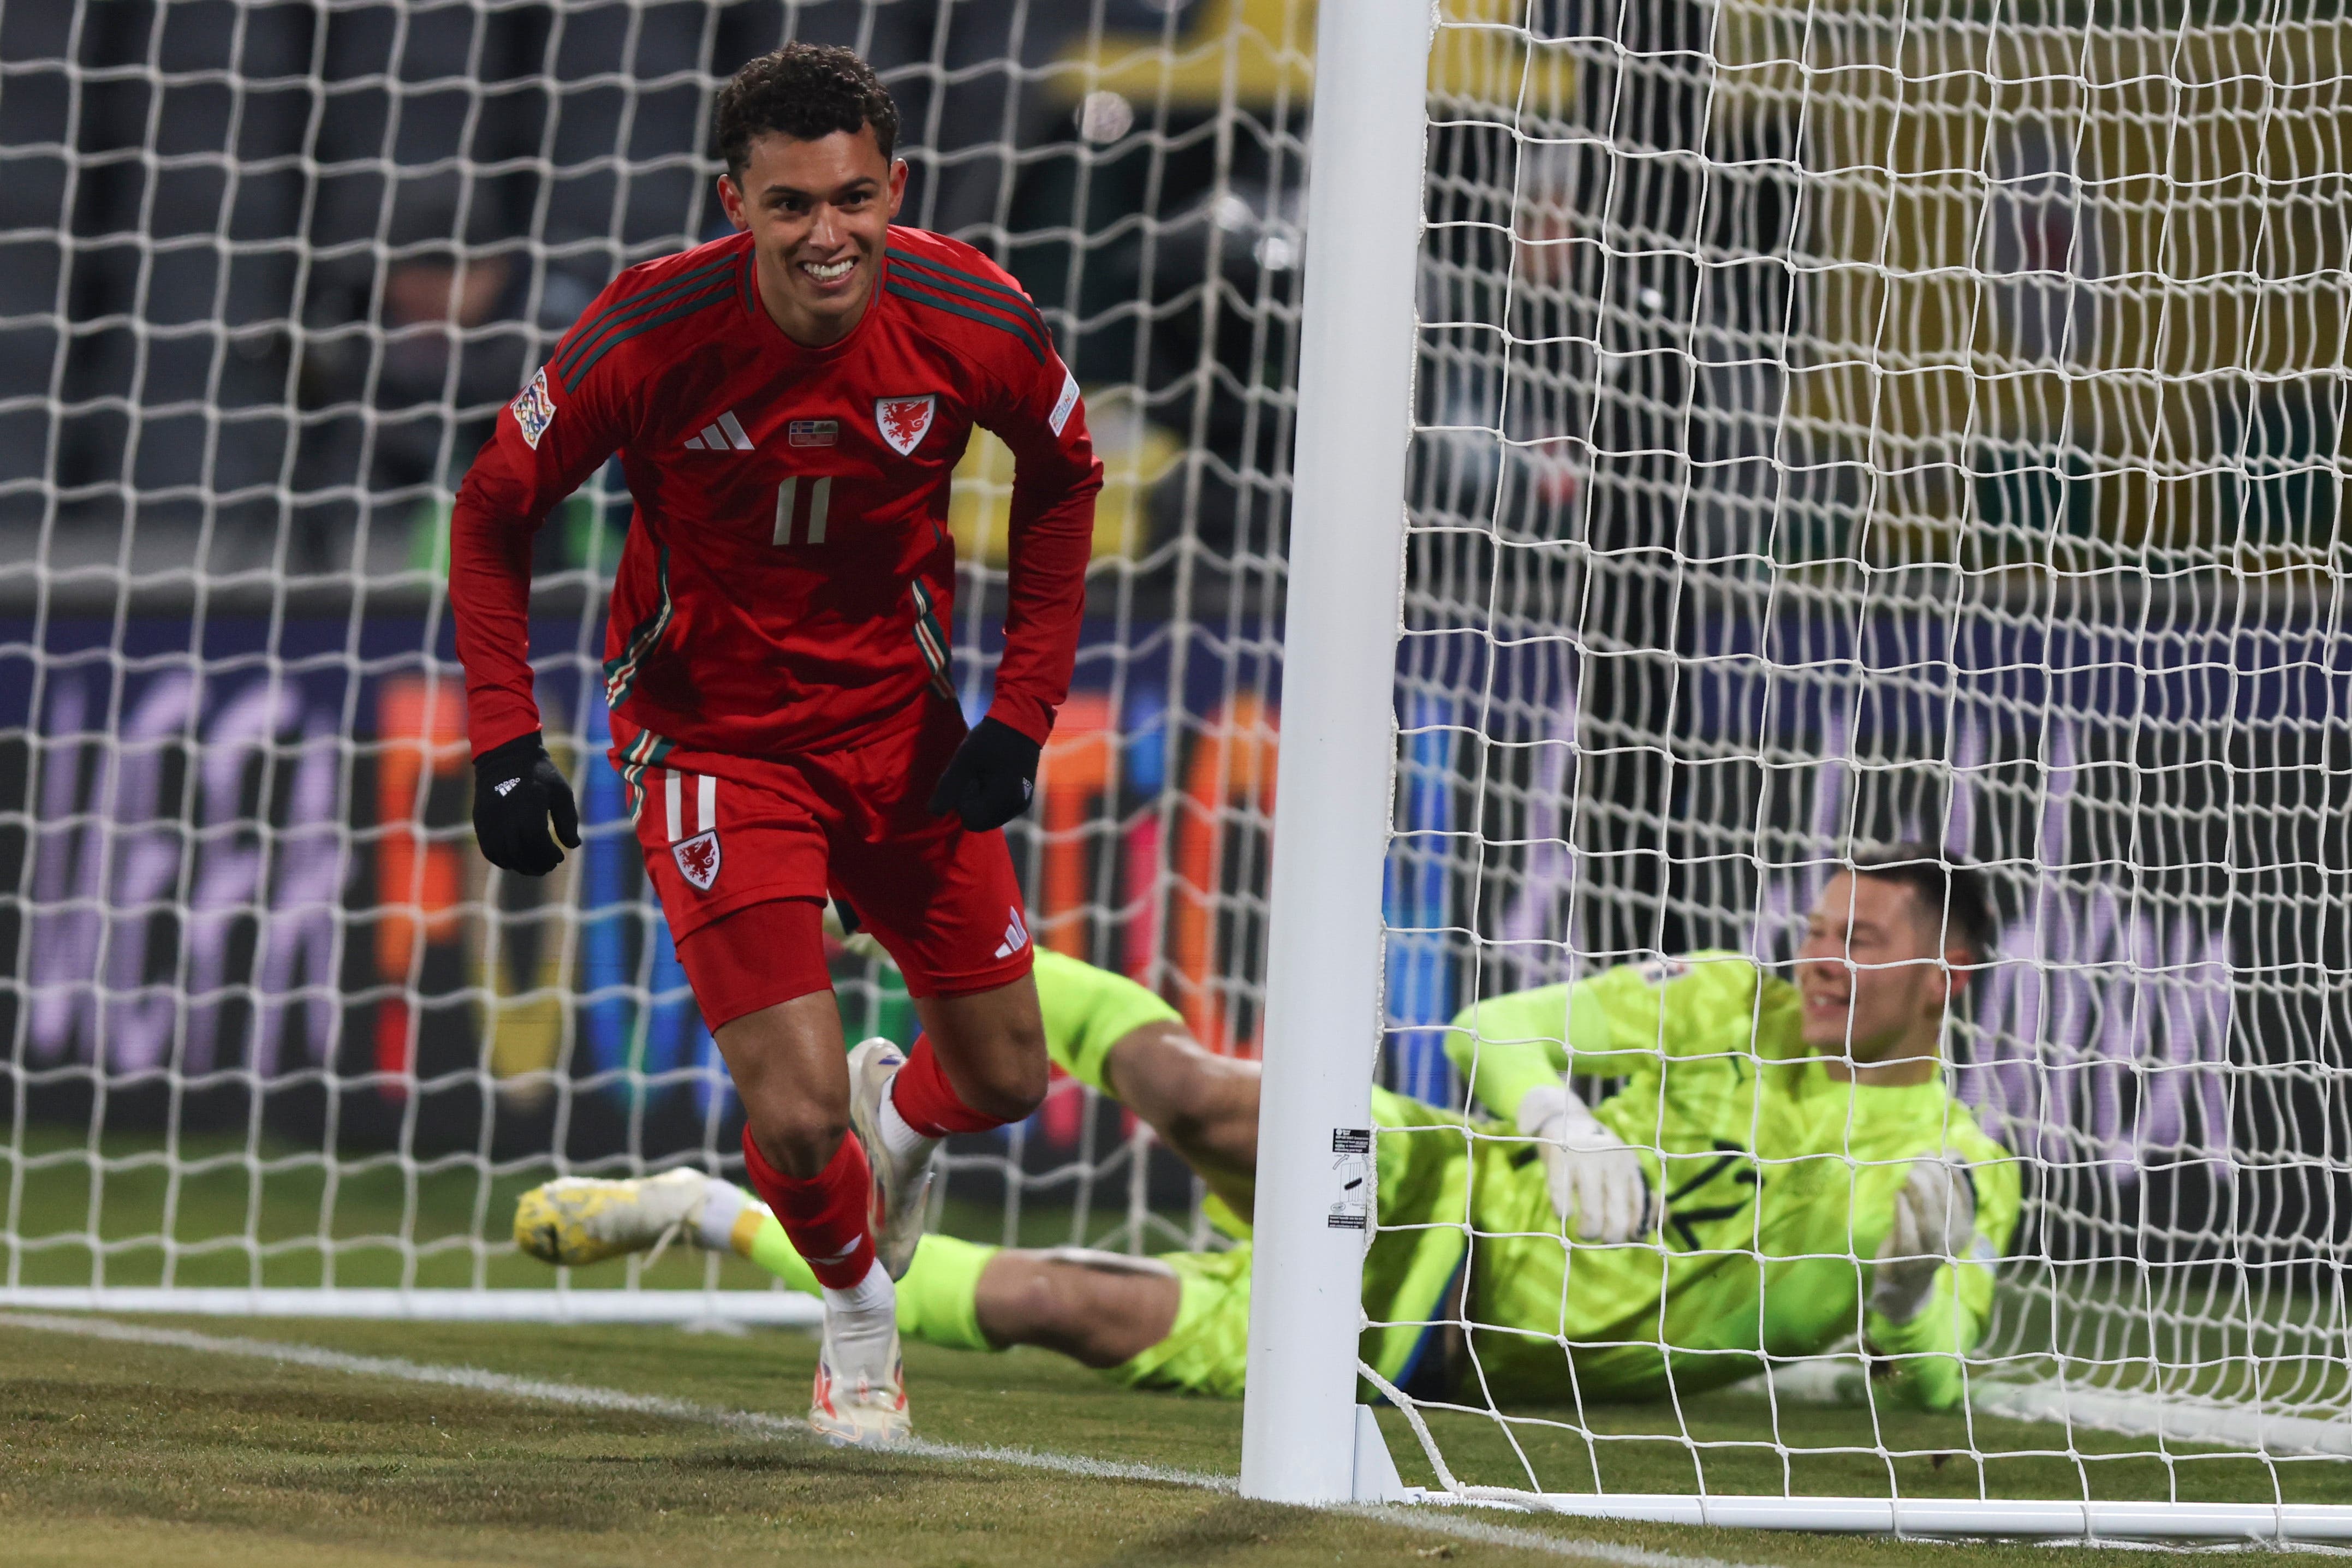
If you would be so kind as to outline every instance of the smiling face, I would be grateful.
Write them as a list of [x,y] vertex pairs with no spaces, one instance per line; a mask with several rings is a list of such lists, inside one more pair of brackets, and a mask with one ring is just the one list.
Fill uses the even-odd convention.
[[731,223],[753,235],[761,301],[785,335],[808,347],[822,347],[844,339],[857,324],[877,284],[888,226],[903,202],[908,166],[884,157],[870,126],[807,141],[772,132],[751,140],[740,173],[719,178],[719,199]]
[[1821,1056],[1851,1058],[1857,1065],[1916,1060],[1932,1071],[1947,1006],[1963,981],[1969,956],[1963,946],[1946,945],[1941,912],[1924,909],[1914,889],[1886,878],[1842,873],[1829,882],[1808,917],[1808,936],[1798,955],[1795,977],[1802,1002],[1802,1037]]

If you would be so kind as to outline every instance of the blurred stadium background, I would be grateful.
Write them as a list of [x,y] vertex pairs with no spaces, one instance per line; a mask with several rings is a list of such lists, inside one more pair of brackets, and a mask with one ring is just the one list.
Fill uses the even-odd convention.
[[[1265,855],[1279,706],[1277,631],[1315,8],[1306,0],[741,4],[121,0],[0,9],[0,889],[9,1121],[5,1284],[517,1281],[502,1204],[545,1172],[730,1156],[737,1113],[643,882],[603,745],[600,599],[628,512],[612,471],[550,521],[533,614],[542,695],[591,823],[586,847],[544,883],[491,876],[470,845],[461,706],[439,583],[448,496],[502,403],[615,269],[719,232],[704,141],[714,83],[787,35],[859,47],[898,94],[913,180],[905,218],[982,245],[1030,288],[1084,386],[1108,470],[1079,677],[1017,846],[1043,943],[1146,979],[1222,1049],[1255,1051]],[[1383,1073],[1433,1099],[1455,1094],[1432,1030],[1472,994],[1697,944],[1778,953],[1835,841],[1911,828],[2000,866],[2011,959],[1964,1043],[1963,1090],[2051,1167],[2042,1234],[2059,1254],[2105,1245],[2308,1264],[2344,1247],[2343,1073],[2347,762],[2336,652],[2344,370],[2343,24],[2220,9],[2190,29],[1972,12],[1449,0],[1433,65],[1423,334]],[[1011,1140],[960,1143],[947,1197],[965,1231],[1139,1246],[1207,1237],[1187,1180],[1068,1083]],[[957,641],[967,701],[985,694],[1008,465],[977,444],[954,503],[968,566]],[[854,1030],[909,1030],[891,977],[845,959],[836,971]]]
[[[457,4],[8,5],[0,15],[0,949],[12,956],[0,1007],[12,1094],[7,1282],[319,1282],[362,1235],[394,1242],[391,1282],[474,1283],[504,1243],[488,1186],[553,1155],[603,1169],[734,1145],[733,1102],[644,884],[609,767],[595,681],[603,594],[628,515],[616,465],[550,522],[538,554],[534,631],[551,722],[590,819],[587,847],[545,884],[494,880],[470,846],[461,708],[441,590],[449,495],[505,400],[614,271],[724,231],[705,142],[714,84],[787,36],[856,47],[893,87],[914,172],[904,219],[980,243],[1024,279],[1083,381],[1108,470],[1087,662],[1050,761],[1045,805],[1019,839],[1047,943],[1155,977],[1210,1026],[1246,995],[1253,851],[1272,728],[1267,608],[1275,602],[1311,5],[1194,4]],[[1066,1086],[1013,1150],[972,1153],[992,1205],[1024,1163],[1074,1233],[1139,1224],[1148,1196],[1118,1154],[1125,1130]],[[961,475],[954,516],[970,569],[960,630],[967,696],[982,695],[1010,458],[984,439]],[[894,977],[844,961],[844,996],[865,1030],[912,1030]],[[1183,1217],[1190,1187],[1169,1167],[1158,1197]]]

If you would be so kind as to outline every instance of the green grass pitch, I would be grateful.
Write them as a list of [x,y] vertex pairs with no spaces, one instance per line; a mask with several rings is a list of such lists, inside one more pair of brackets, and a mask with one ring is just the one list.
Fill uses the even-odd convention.
[[[1078,1563],[1531,1561],[1596,1544],[1753,1565],[2047,1559],[2047,1549],[1618,1526],[1454,1508],[1372,1517],[1275,1509],[1183,1482],[1051,1475],[969,1458],[836,1453],[807,1441],[639,1412],[585,1410],[335,1370],[35,1330],[0,1317],[0,1562],[388,1562],[641,1563],[682,1553],[696,1562]],[[1781,1406],[1733,1391],[1665,1406],[1517,1411],[1508,1430],[1482,1416],[1432,1416],[1449,1465],[1465,1483],[1575,1490],[1905,1495],[2352,1502],[2352,1468],[2335,1461],[2279,1466],[2184,1451],[2149,1458],[2147,1442],[1963,1416]],[[182,1149],[200,1170],[173,1185],[161,1164],[111,1172],[94,1188],[81,1163],[19,1170],[17,1276],[26,1283],[88,1282],[93,1218],[112,1283],[154,1283],[163,1273],[165,1231],[185,1244],[251,1228],[266,1284],[318,1284],[329,1253],[344,1284],[399,1283],[399,1251],[362,1239],[411,1232],[440,1246],[411,1277],[419,1285],[545,1285],[551,1271],[471,1239],[502,1236],[514,1197],[539,1176],[373,1170],[341,1181],[331,1209],[316,1166],[250,1177],[236,1147]],[[177,1325],[204,1336],[259,1338],[658,1396],[791,1419],[803,1414],[814,1345],[799,1333],[696,1335],[672,1328],[206,1321]],[[910,1346],[908,1360],[919,1433],[944,1443],[1003,1445],[1225,1478],[1238,1470],[1240,1407],[1232,1404],[1129,1392],[1041,1352],[983,1355]],[[641,1284],[764,1286],[749,1265],[673,1249]],[[241,1248],[181,1253],[173,1273],[184,1285],[253,1281],[255,1256]],[[1381,1416],[1407,1483],[1435,1479],[1400,1415]],[[1068,1216],[1040,1207],[1023,1225],[1039,1241],[1068,1241]],[[630,1264],[575,1272],[580,1287],[619,1284]],[[18,1153],[72,1147],[39,1132]],[[950,1214],[950,1229],[983,1229],[989,1217]],[[128,1141],[106,1153],[132,1160],[150,1151]]]
[[[1655,1568],[1921,1563],[1963,1568],[2049,1562],[2049,1548],[1608,1525],[1475,1509],[1321,1512],[1257,1504],[1183,1481],[1045,1474],[999,1462],[829,1450],[813,1441],[646,1414],[566,1407],[497,1394],[161,1345],[103,1342],[0,1321],[0,1555],[13,1564],[499,1563],[547,1564],[841,1563],[928,1564],[1525,1563],[1576,1557]],[[212,1321],[174,1324],[203,1335],[268,1339],[437,1366],[465,1366],[792,1418],[803,1411],[814,1346],[805,1335],[779,1332],[732,1338],[668,1329]],[[1238,1465],[1240,1411],[1234,1404],[1131,1394],[1043,1354],[968,1354],[914,1347],[908,1359],[919,1429],[943,1443],[1008,1445],[1229,1477]],[[1686,1480],[1687,1465],[1652,1444],[1618,1448],[1612,1484],[1669,1490]],[[1730,1399],[1693,1413],[1707,1435],[1755,1434],[1755,1412]],[[2154,1551],[2098,1551],[2095,1563],[2158,1561]],[[1624,1410],[1629,1427],[1660,1413]]]

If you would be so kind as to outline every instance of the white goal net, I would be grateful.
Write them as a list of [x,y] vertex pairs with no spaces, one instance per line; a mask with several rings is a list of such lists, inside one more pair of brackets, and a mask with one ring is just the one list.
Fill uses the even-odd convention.
[[[743,60],[793,37],[859,49],[895,93],[913,180],[903,220],[974,242],[1024,280],[1083,384],[1106,476],[1078,676],[1016,847],[1039,942],[1150,983],[1224,1050],[1255,1051],[1256,914],[1276,726],[1276,626],[1313,10],[1297,5],[693,3],[78,3],[0,8],[0,954],[6,1136],[0,1143],[0,1300],[334,1312],[814,1315],[736,1260],[634,1260],[559,1279],[509,1242],[516,1195],[557,1173],[629,1175],[679,1163],[739,1173],[740,1113],[648,892],[613,768],[598,665],[606,589],[630,514],[616,465],[551,517],[534,558],[533,652],[551,742],[582,798],[585,846],[545,881],[493,874],[472,845],[462,693],[443,588],[449,498],[498,412],[614,272],[721,233],[708,145],[711,94]],[[1059,1080],[1042,1113],[1007,1135],[955,1141],[938,1223],[980,1239],[1160,1249],[1206,1239],[1188,1174],[1088,1089]],[[968,707],[984,705],[1000,622],[1011,459],[984,437],[959,473],[957,674]],[[896,977],[845,956],[835,968],[852,1037],[915,1030]]]
[[[1818,1283],[1760,1228],[1761,1322],[1708,1343],[1778,1351],[1776,1376],[1714,1395],[1726,1357],[1702,1345],[1667,1364],[1646,1406],[1612,1406],[1621,1365],[1591,1343],[1656,1339],[1664,1308],[1597,1333],[1576,1276],[1623,1261],[1570,1256],[1548,1301],[1512,1294],[1522,1261],[1559,1241],[1511,1231],[1475,1189],[1444,1216],[1470,1229],[1465,1290],[1430,1319],[1458,1334],[1453,1374],[1404,1403],[1434,1483],[1494,1496],[1662,1490],[1718,1501],[1650,1505],[1654,1517],[1748,1519],[1722,1497],[2342,1502],[2352,1435],[2347,968],[2343,444],[2351,26],[2336,6],[1907,1],[1845,5],[1594,4],[1443,6],[1432,46],[1387,937],[1388,1082],[1423,1082],[1444,1018],[1466,1002],[1707,949],[1785,965],[1839,856],[1869,841],[1919,841],[1988,868],[2000,936],[1948,1035],[1949,1086],[2022,1170],[2023,1207],[1956,1413],[1906,1410],[1853,1319],[1833,1345],[1810,1342],[1771,1296]],[[1685,1207],[1748,1201],[1763,1145],[1742,1173],[1673,1160],[1668,1225],[1642,1247],[1652,1276],[1689,1278]],[[1953,1528],[2099,1528],[2031,1511],[1944,1516]],[[1833,1526],[1822,1509],[1751,1516]]]
[[[1383,897],[1381,1083],[1450,1112],[1474,1111],[1442,1036],[1469,1002],[1704,948],[1782,964],[1838,855],[1861,841],[1920,838],[1991,869],[2002,934],[1949,1039],[1952,1090],[2024,1168],[2023,1207],[1958,1413],[1898,1411],[1851,1341],[1749,1385],[1628,1405],[1417,1378],[1381,1417],[1410,1478],[1472,1494],[2330,1501],[2352,1445],[2345,926],[2352,768],[2340,590],[2351,26],[2297,4],[1444,0],[1430,50],[1393,806]],[[534,559],[533,652],[551,742],[583,798],[585,846],[543,883],[491,873],[471,845],[461,689],[442,588],[449,497],[496,412],[615,270],[716,234],[709,99],[739,63],[790,36],[857,47],[898,95],[914,178],[906,219],[976,243],[1024,281],[1080,380],[1108,472],[1076,684],[1015,843],[1039,942],[1150,985],[1216,1050],[1260,1049],[1316,14],[1308,0],[748,0],[75,1],[0,5],[0,1301],[271,1311],[806,1317],[813,1307],[734,1260],[670,1254],[554,1276],[508,1240],[514,1197],[552,1174],[739,1167],[737,1107],[641,875],[593,677],[627,497],[610,470],[550,519]],[[1185,1172],[1114,1104],[1066,1080],[1029,1124],[950,1145],[936,1223],[976,1239],[1146,1250],[1220,1245]],[[996,643],[1010,460],[981,442],[960,476],[958,680],[976,708]],[[913,1032],[893,977],[845,956],[835,969],[852,1034]],[[1426,1315],[1476,1322],[1476,1291]]]

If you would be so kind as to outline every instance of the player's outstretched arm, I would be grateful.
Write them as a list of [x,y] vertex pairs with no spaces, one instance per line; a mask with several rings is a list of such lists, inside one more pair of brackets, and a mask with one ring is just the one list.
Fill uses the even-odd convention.
[[1454,1019],[1443,1041],[1444,1051],[1467,1087],[1469,1096],[1498,1118],[1516,1120],[1522,1099],[1537,1090],[1558,1086],[1570,1061],[1566,1040],[1570,986],[1555,985],[1490,998],[1464,1009]]
[[1145,1122],[1239,1218],[1253,1211],[1260,1082],[1258,1064],[1213,1053],[1196,1040],[1176,1009],[1138,982],[1061,954],[1040,948],[1034,971],[1050,1059],[1066,1071],[1121,1103]]
[[[460,487],[452,512],[448,588],[457,654],[466,674],[468,737],[477,761],[476,825],[485,857],[506,869],[541,875],[562,860],[545,826],[551,815],[567,846],[578,843],[572,794],[540,744],[541,726],[528,654],[531,539],[550,511],[584,482],[620,444],[611,371],[567,382],[563,369],[575,340],[599,319],[620,280],[615,281],[500,416]],[[508,790],[485,802],[481,791],[511,781]]]
[[1673,1055],[1719,1051],[1725,1039],[1746,1030],[1758,1004],[1759,975],[1752,962],[1736,954],[1706,952],[1612,967],[1585,979],[1490,998],[1465,1009],[1453,1021],[1443,1046],[1475,1100],[1499,1119],[1517,1120],[1521,1098],[1537,1088],[1557,1084],[1562,1073],[1600,1078],[1629,1078]]

